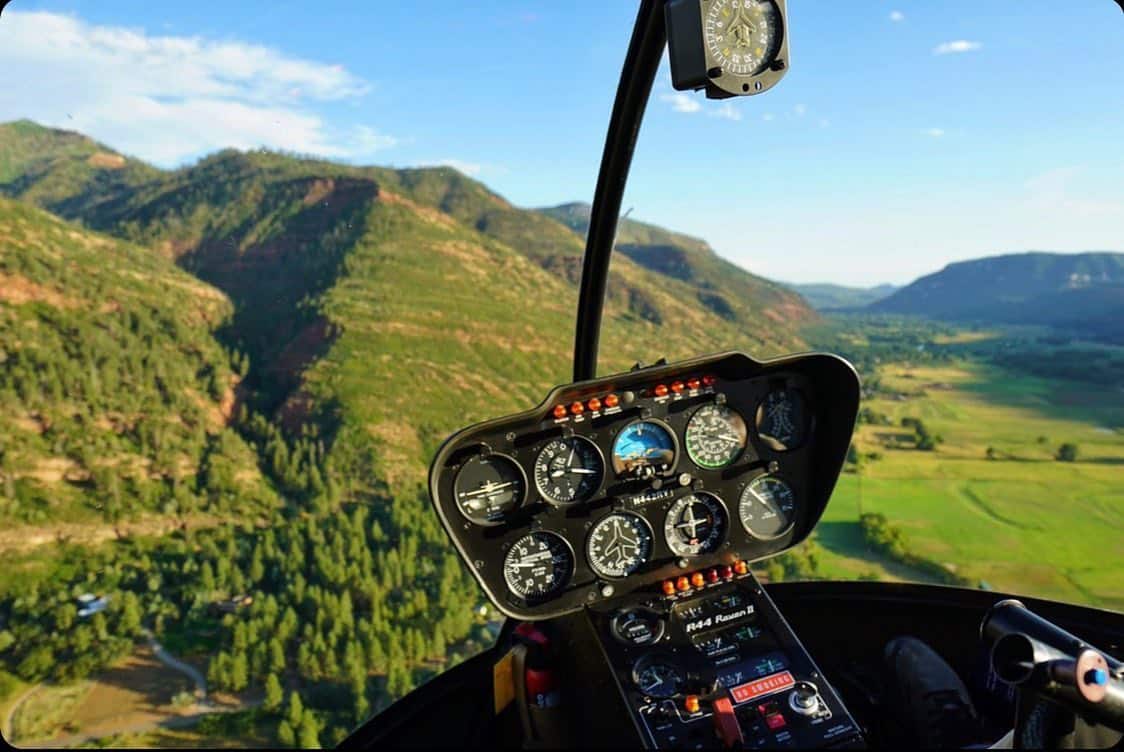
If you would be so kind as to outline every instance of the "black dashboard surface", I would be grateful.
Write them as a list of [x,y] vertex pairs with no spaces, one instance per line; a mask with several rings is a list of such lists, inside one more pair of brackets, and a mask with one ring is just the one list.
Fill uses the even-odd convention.
[[813,354],[760,362],[736,351],[643,369],[555,388],[536,409],[471,426],[450,437],[439,450],[430,469],[430,495],[443,525],[489,598],[506,615],[522,619],[550,618],[648,586],[683,584],[687,572],[737,565],[779,553],[806,538],[823,512],[844,461],[858,407],[859,383],[851,364],[833,355]]

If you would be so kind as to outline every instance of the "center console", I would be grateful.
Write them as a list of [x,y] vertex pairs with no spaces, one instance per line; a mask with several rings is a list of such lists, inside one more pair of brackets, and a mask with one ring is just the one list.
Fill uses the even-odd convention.
[[614,603],[591,608],[589,614],[637,730],[647,745],[660,749],[702,749],[720,746],[750,748],[787,748],[862,747],[863,741],[856,723],[753,575],[727,567],[685,575],[690,589],[670,595],[654,591],[634,593]]

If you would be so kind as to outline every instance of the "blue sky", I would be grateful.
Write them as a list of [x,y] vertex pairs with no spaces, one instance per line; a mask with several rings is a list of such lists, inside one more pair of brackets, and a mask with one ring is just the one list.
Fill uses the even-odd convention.
[[[781,280],[854,284],[903,283],[958,259],[1018,250],[1124,249],[1124,14],[1109,0],[908,0],[831,3],[821,0],[790,0],[792,70],[780,86],[762,96],[719,102],[673,92],[664,66],[645,121],[625,202],[634,217],[705,237],[719,252],[755,272]],[[0,20],[0,65],[9,80],[25,83],[0,90],[0,121],[23,117],[83,131],[123,151],[172,167],[223,146],[287,148],[354,162],[396,165],[452,164],[483,181],[518,205],[536,206],[591,198],[609,111],[636,8],[625,0],[557,2],[234,2],[155,3],[130,0],[14,0]]]

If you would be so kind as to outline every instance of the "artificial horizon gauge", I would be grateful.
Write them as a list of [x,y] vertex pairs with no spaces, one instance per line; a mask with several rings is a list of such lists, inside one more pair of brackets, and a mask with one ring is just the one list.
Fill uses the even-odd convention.
[[612,464],[614,472],[619,476],[648,477],[658,474],[667,474],[674,469],[677,452],[676,440],[671,430],[663,423],[652,420],[641,420],[626,426],[617,436],[612,447]]
[[539,453],[536,459],[533,472],[536,488],[544,498],[556,504],[565,505],[583,502],[592,497],[600,487],[604,474],[604,460],[598,447],[588,439],[578,435],[549,441]]
[[669,509],[665,521],[665,536],[670,549],[678,556],[694,556],[713,552],[725,539],[727,527],[727,513],[722,501],[715,495],[704,492],[697,492],[679,498]]
[[640,516],[627,512],[615,512],[601,519],[590,531],[587,543],[587,556],[590,566],[599,576],[609,578],[622,578],[633,574],[649,560],[653,545],[653,535],[647,522]]
[[783,32],[780,12],[773,0],[712,0],[704,10],[705,14],[703,22],[704,43],[712,63],[720,67],[723,73],[746,77],[752,76],[762,71],[776,56]]
[[748,431],[745,421],[739,413],[726,405],[708,404],[696,410],[687,423],[684,437],[687,454],[696,465],[706,469],[718,469],[728,466],[736,460],[746,446]]
[[569,545],[563,538],[554,533],[538,531],[525,535],[514,543],[504,557],[503,570],[505,582],[512,593],[526,600],[542,599],[555,593],[567,584],[574,572],[574,557]]
[[804,442],[807,431],[808,416],[803,397],[798,390],[790,388],[780,388],[772,390],[759,405],[756,415],[756,426],[759,437],[771,448],[776,451],[786,451],[799,448]]
[[760,475],[748,484],[740,497],[738,510],[740,519],[747,532],[759,539],[766,540],[776,539],[792,528],[795,505],[795,496],[788,484],[774,475]]
[[527,486],[526,477],[520,465],[512,458],[502,454],[493,453],[485,455],[477,455],[466,461],[457,474],[454,483],[454,493],[458,508],[467,519],[478,525],[491,526],[502,524],[507,515],[519,507],[525,499]]

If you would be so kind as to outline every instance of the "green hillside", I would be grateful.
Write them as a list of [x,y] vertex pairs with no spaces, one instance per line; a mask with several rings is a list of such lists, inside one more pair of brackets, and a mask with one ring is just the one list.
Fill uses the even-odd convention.
[[227,297],[146,250],[107,237],[80,230],[27,205],[0,198],[0,479],[0,516],[9,532],[14,521],[117,519],[133,512],[160,512],[182,516],[201,511],[229,511],[231,498],[271,503],[248,447],[227,426],[235,408],[238,376],[229,353],[211,336],[231,315]]
[[852,287],[827,283],[789,283],[788,286],[799,293],[818,311],[829,311],[845,309],[858,309],[884,299],[899,289],[896,285],[884,284],[871,287]]
[[1124,319],[1124,253],[1098,252],[1071,254],[1032,252],[997,256],[950,264],[941,271],[925,276],[869,307],[871,311],[917,315],[955,321],[1045,325],[1080,331],[1086,337],[1097,337],[1109,341],[1124,342],[1124,333],[1119,322]]
[[[717,255],[704,240],[624,217],[618,227],[616,251],[625,258],[663,278],[663,283],[676,286],[687,298],[721,319],[760,332],[767,332],[776,326],[781,333],[795,326],[799,328],[818,321],[818,317],[800,296],[782,285],[754,275]],[[543,214],[564,224],[583,242],[588,230],[590,208],[588,204],[571,203],[538,210]]]

